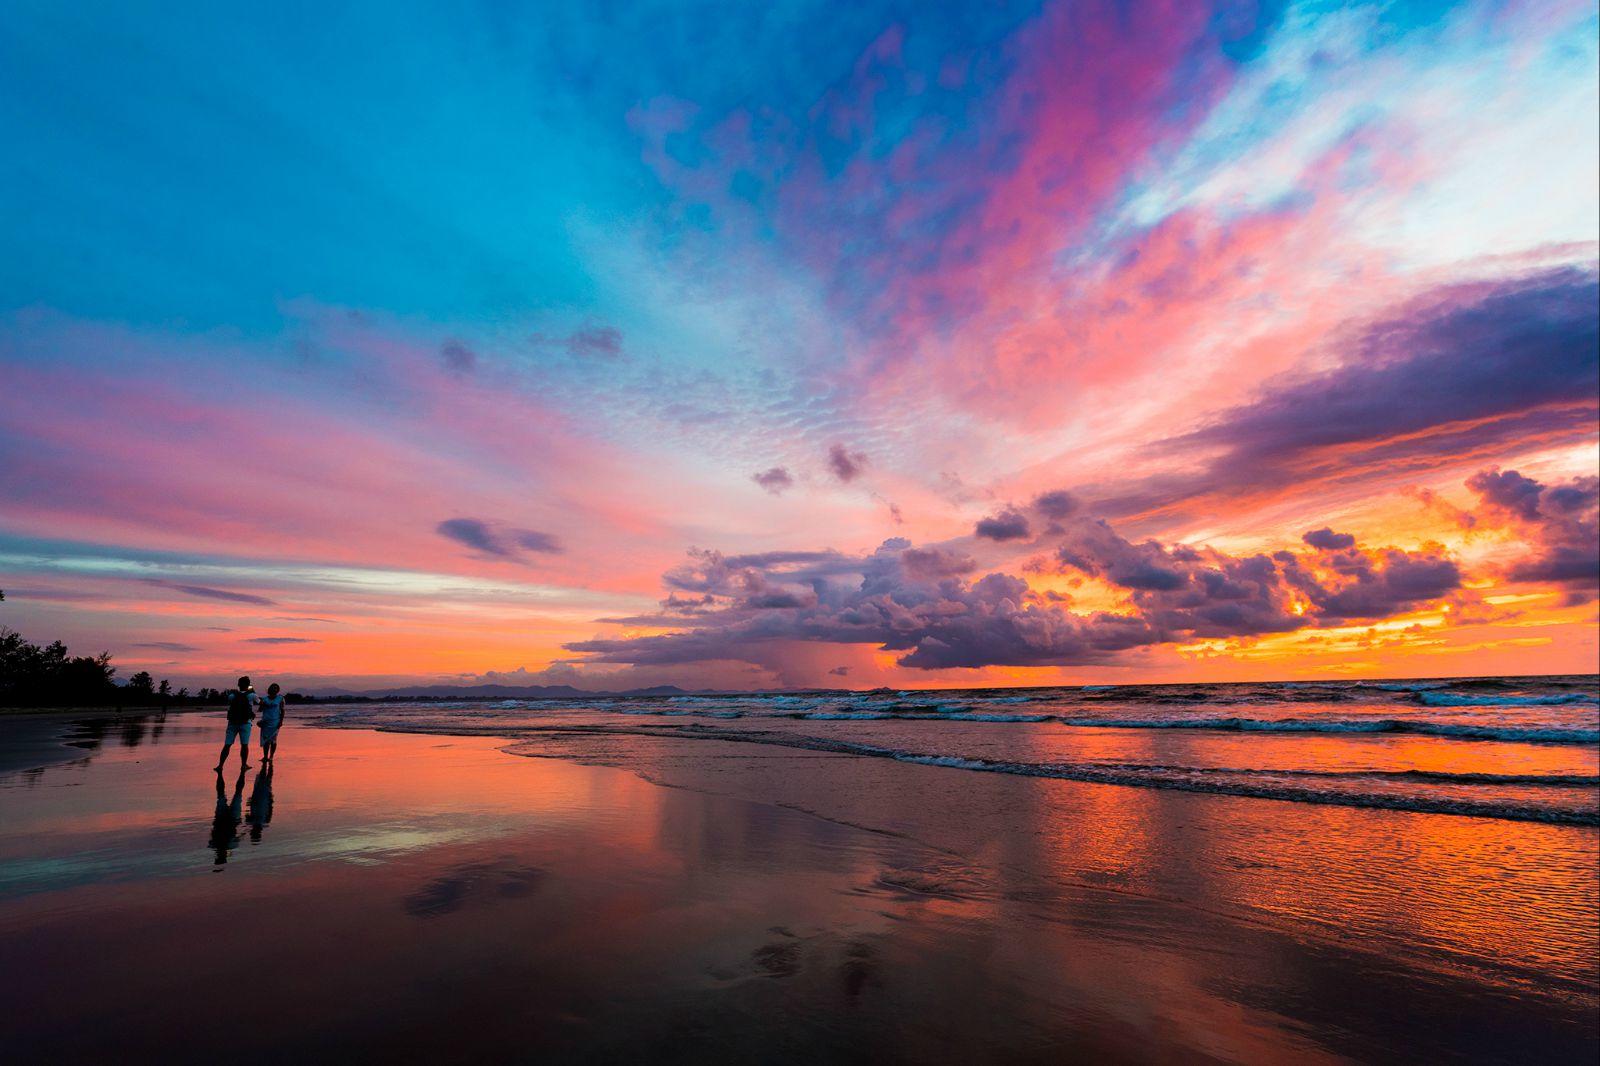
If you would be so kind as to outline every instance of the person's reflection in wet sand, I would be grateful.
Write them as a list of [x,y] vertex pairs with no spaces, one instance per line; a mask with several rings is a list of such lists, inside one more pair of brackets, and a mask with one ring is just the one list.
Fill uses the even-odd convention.
[[249,836],[253,844],[260,842],[265,828],[271,822],[273,807],[272,781],[274,766],[268,762],[257,774],[249,801],[246,817],[250,827]]
[[220,771],[216,776],[216,804],[209,846],[215,851],[214,862],[217,871],[225,864],[231,851],[240,841],[238,830],[242,820],[243,785],[246,773],[241,769],[233,790],[231,800],[228,796],[224,778]]

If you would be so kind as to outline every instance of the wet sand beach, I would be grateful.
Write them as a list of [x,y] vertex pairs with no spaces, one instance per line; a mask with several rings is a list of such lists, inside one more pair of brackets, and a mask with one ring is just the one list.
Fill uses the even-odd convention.
[[[392,1061],[1057,1061],[1074,1056],[1109,1062],[1591,1061],[1599,1045],[1594,828],[1330,807],[985,774],[833,753],[624,735],[526,738],[402,734],[292,722],[274,772],[211,774],[222,716],[187,714],[59,729],[74,745],[70,762],[11,756],[0,782],[0,940],[8,1061],[325,1061],[355,1055]],[[0,750],[33,752],[46,743],[13,721],[0,721]]]
[[24,708],[0,708],[0,774],[21,770],[34,770],[47,765],[83,760],[105,743],[108,734],[120,739],[127,733],[125,746],[134,746],[150,731],[164,728],[172,716],[183,714],[215,714],[215,708],[191,706],[166,710],[102,707],[69,709],[46,707]]

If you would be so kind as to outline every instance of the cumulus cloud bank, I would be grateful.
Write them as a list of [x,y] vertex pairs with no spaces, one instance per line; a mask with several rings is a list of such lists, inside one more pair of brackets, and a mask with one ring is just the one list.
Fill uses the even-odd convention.
[[1209,548],[1127,540],[1105,520],[1081,515],[1059,528],[1052,554],[1034,564],[1034,570],[1092,577],[1123,593],[1127,607],[1115,611],[1073,612],[1059,593],[1035,591],[1023,577],[994,571],[973,579],[977,563],[946,545],[916,546],[894,537],[866,556],[827,551],[775,552],[738,556],[700,550],[664,577],[670,589],[695,593],[692,615],[670,609],[670,596],[661,614],[617,621],[678,628],[676,632],[632,638],[600,638],[567,644],[568,649],[602,662],[655,665],[726,660],[760,661],[779,642],[869,644],[897,653],[902,666],[929,670],[956,667],[1065,665],[1113,662],[1131,649],[1214,638],[1251,638],[1315,627],[1378,620],[1441,601],[1461,587],[1458,564],[1438,550],[1363,549],[1324,529],[1309,534],[1310,550],[1235,556]]

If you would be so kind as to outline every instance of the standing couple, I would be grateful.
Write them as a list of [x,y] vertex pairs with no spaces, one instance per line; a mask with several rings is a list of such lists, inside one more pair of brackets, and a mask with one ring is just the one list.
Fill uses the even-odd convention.
[[271,684],[264,700],[256,694],[247,675],[239,678],[237,689],[229,693],[225,742],[215,770],[220,774],[226,764],[232,746],[236,739],[240,742],[240,770],[248,768],[248,753],[252,724],[260,710],[261,744],[264,763],[275,759],[278,733],[284,717],[285,703],[278,684]]

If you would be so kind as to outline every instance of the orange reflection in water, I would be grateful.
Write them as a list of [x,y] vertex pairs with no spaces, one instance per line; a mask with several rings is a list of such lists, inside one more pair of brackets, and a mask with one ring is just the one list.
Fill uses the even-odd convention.
[[1062,880],[1153,888],[1201,908],[1252,912],[1298,925],[1308,924],[1339,940],[1359,942],[1370,937],[1400,942],[1444,960],[1515,972],[1540,981],[1549,974],[1591,989],[1600,949],[1595,928],[1600,902],[1595,873],[1600,856],[1600,837],[1590,828],[1383,810],[1371,810],[1040,780],[1046,801],[1040,815],[1051,827],[1049,865]]
[[[268,994],[292,988],[275,1019],[320,1039],[370,1018],[413,1041],[412,1020],[430,1018],[431,1052],[475,1031],[484,1048],[528,1047],[577,1023],[597,1035],[616,1031],[617,1004],[634,1004],[641,1042],[690,1003],[794,1035],[815,1026],[839,1047],[871,1048],[883,1058],[1021,1057],[1069,1037],[1099,1060],[1299,1062],[1338,1057],[1340,1035],[1361,1024],[1378,1034],[1344,1058],[1375,1058],[1396,1032],[1415,1040],[1414,1016],[1486,984],[1413,981],[1415,957],[1428,951],[1486,967],[1532,967],[1561,979],[1593,967],[1593,831],[1294,804],[1043,780],[744,744],[611,736],[519,746],[634,767],[655,780],[563,760],[502,755],[503,740],[297,728],[283,734],[273,819],[259,847],[242,846],[216,877],[203,844],[212,801],[213,720],[199,719],[151,746],[107,750],[79,768],[8,793],[0,858],[50,864],[122,850],[138,861],[0,901],[0,946],[29,944],[28,1008],[45,1032],[160,1044],[195,1018],[217,1016],[237,994],[227,969],[243,958]],[[1381,973],[1391,1013],[1346,1009]],[[1331,940],[1382,954],[1386,968],[1324,949]],[[129,958],[140,960],[141,996],[125,996]],[[75,1025],[83,1002],[98,1004],[100,1028]],[[113,811],[140,807],[153,817],[119,827]],[[371,831],[400,842],[383,852],[368,844]]]

